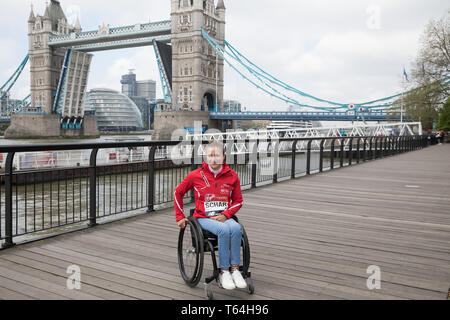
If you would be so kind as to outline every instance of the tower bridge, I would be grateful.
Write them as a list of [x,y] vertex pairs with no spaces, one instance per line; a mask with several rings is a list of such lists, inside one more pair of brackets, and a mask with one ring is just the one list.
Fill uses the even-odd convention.
[[[147,46],[154,46],[165,102],[170,107],[155,114],[155,139],[170,139],[172,132],[179,128],[193,128],[200,120],[203,127],[218,129],[224,131],[233,127],[233,120],[263,120],[362,121],[397,121],[405,119],[396,109],[400,109],[399,102],[402,93],[388,97],[359,103],[336,102],[310,95],[287,84],[260,68],[225,40],[225,20],[226,8],[223,0],[171,0],[171,19],[161,21],[114,27],[103,24],[96,30],[83,31],[79,19],[72,26],[67,20],[59,0],[51,0],[47,6],[44,15],[35,14],[32,7],[28,21],[29,52],[26,58],[6,84],[1,87],[2,97],[8,93],[23,70],[28,60],[30,64],[30,95],[23,100],[2,110],[1,121],[8,121],[11,116],[11,124],[5,134],[6,138],[25,137],[73,136],[97,136],[98,131],[94,115],[86,114],[83,108],[91,64],[95,59],[93,52]],[[225,63],[243,77],[250,85],[256,87],[263,95],[268,95],[292,106],[315,111],[295,112],[244,112],[240,113],[224,112],[223,104],[224,86],[224,69]],[[447,86],[450,80],[444,79]]]
[[[216,55],[202,35],[204,30],[219,43],[223,45],[225,34],[225,6],[223,0],[197,0],[187,1],[171,0],[171,20],[115,27],[103,24],[97,30],[83,31],[78,19],[74,25],[69,24],[59,1],[51,0],[42,16],[35,14],[32,7],[28,21],[30,76],[30,108],[37,107],[41,112],[31,114],[25,111],[12,114],[11,125],[4,136],[11,138],[27,136],[59,136],[64,135],[87,136],[98,135],[94,117],[85,113],[83,108],[91,62],[94,57],[91,52],[154,45],[165,96],[165,101],[171,103],[176,111],[157,115],[155,121],[155,131],[164,138],[164,128],[168,132],[173,131],[175,125],[193,126],[194,121],[201,121],[211,128],[220,127],[220,121],[211,120],[208,111],[221,110],[221,103],[223,99],[223,59]],[[5,118],[11,114],[1,114]]]

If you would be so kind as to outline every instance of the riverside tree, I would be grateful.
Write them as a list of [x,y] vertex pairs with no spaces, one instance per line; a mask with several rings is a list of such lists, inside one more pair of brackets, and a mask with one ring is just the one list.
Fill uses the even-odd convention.
[[446,102],[442,108],[441,107],[439,119],[436,127],[437,127],[438,130],[443,130],[447,132],[449,132],[450,130],[450,98],[448,98]]
[[449,81],[450,75],[450,11],[448,11],[445,16],[437,20],[431,20],[426,26],[421,39],[420,49],[417,57],[413,64],[411,75],[411,86],[417,88],[404,96],[403,101],[405,113],[410,116],[416,121],[421,121],[424,129],[432,129],[439,116],[439,112],[443,105],[448,99],[450,95]]

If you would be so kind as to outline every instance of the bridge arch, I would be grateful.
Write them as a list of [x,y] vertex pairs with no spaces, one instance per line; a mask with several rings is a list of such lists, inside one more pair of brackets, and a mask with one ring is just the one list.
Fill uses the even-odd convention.
[[204,111],[213,112],[217,110],[215,110],[216,100],[216,94],[214,91],[208,90],[203,94],[201,110]]

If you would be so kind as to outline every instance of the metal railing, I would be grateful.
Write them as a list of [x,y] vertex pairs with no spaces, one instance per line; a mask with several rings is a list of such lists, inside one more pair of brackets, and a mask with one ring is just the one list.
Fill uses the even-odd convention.
[[[0,174],[0,240],[4,249],[14,245],[14,239],[28,235],[36,236],[43,231],[47,235],[64,232],[72,225],[83,223],[89,227],[95,226],[103,218],[143,209],[148,213],[172,205],[174,189],[190,171],[198,168],[202,160],[194,152],[180,163],[169,157],[170,152],[160,152],[179,145],[180,141],[150,141],[113,143],[33,145],[0,146],[0,155],[6,154],[4,172]],[[255,152],[258,148],[259,140],[245,140],[252,152],[246,154],[227,156],[227,163],[238,173],[243,189],[256,187],[264,184],[275,183],[283,179],[293,179],[298,177],[410,151],[422,148],[437,143],[434,136],[379,136],[371,137],[286,138],[274,140],[271,150],[264,154]],[[90,150],[89,165],[78,163],[72,167],[35,168],[17,170],[14,166],[14,158],[23,153],[65,151],[71,150]],[[134,148],[149,147],[148,158],[133,162],[125,163],[97,164],[100,149]],[[291,143],[291,151],[279,150],[280,142]],[[186,202],[193,201],[195,195],[191,192],[185,196]],[[155,158],[156,154],[167,154],[165,158]],[[306,145],[305,149],[298,150],[298,145]],[[198,142],[190,141],[195,146]],[[314,147],[318,141],[319,148]]]

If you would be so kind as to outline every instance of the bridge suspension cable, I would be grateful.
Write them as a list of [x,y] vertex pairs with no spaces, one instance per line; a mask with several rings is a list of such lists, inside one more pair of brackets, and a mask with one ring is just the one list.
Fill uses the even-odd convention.
[[[253,84],[254,86],[270,95],[283,101],[294,105],[331,112],[344,108],[348,108],[349,103],[340,103],[318,98],[294,88],[266,72],[248,59],[230,44],[226,41],[224,41],[224,47],[221,46],[203,30],[202,34],[216,52],[218,54],[238,73],[246,80]],[[297,100],[281,92],[280,90],[285,90],[292,93],[298,94],[305,98],[313,99],[319,102],[329,104],[326,106],[318,106],[301,103]],[[243,67],[252,77],[256,78],[260,84],[257,83],[237,68],[230,60],[236,61],[238,66]],[[367,107],[364,109],[375,108],[384,108],[393,104],[391,103],[387,103],[385,104]],[[274,88],[276,87],[281,89]]]
[[[221,56],[227,64],[247,81],[253,85],[258,89],[263,91],[273,97],[296,106],[305,107],[330,112],[349,108],[361,111],[378,110],[387,108],[394,105],[395,99],[419,89],[415,88],[406,92],[393,95],[383,98],[371,101],[359,103],[342,103],[319,98],[299,90],[285,83],[262,69],[242,54],[228,42],[224,39],[224,45],[222,46],[206,32],[202,29],[202,34],[217,54]],[[294,94],[299,95],[303,98],[313,100],[317,102],[327,104],[324,106],[320,106],[303,103],[289,95]],[[449,78],[445,78],[442,83],[446,86],[449,86]]]
[[225,55],[226,54],[230,56],[230,53],[228,52],[222,47],[202,29],[202,33],[204,37],[215,51],[218,54],[222,57],[226,63],[246,80],[252,84],[257,88],[263,91],[271,96],[279,99],[285,102],[294,104],[298,106],[308,107],[310,108],[324,110],[333,109],[331,108],[326,108],[314,106],[303,104],[289,97],[280,94],[280,92],[269,85],[265,82],[263,82],[261,78],[258,77],[258,80],[264,84],[264,85],[269,86],[274,93],[271,92],[264,88],[260,85],[256,83],[242,72],[227,59]]
[[[1,100],[8,94],[10,90],[14,85],[21,74],[27,63],[29,59],[28,53],[19,66],[8,80],[4,83],[0,89],[0,95],[1,93],[0,100]],[[4,90],[6,86],[7,88],[8,89]]]
[[25,98],[18,102],[13,106],[6,110],[1,113],[2,116],[9,116],[14,113],[18,113],[29,107],[31,105],[31,101],[29,100],[31,96],[31,94],[28,94]]

